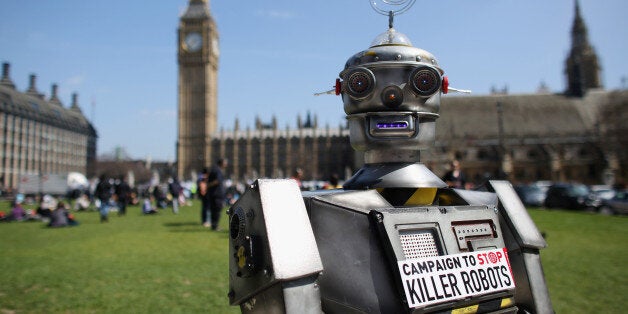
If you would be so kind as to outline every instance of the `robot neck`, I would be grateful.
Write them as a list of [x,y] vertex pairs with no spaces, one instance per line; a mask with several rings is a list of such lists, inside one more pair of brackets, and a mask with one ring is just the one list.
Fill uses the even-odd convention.
[[420,163],[420,150],[401,150],[387,149],[385,150],[370,150],[365,152],[365,163],[368,164],[396,163]]

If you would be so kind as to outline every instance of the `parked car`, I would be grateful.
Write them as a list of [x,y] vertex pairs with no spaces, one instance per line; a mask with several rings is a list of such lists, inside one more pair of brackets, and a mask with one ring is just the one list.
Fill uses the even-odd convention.
[[517,193],[524,205],[529,206],[534,206],[538,207],[543,206],[546,197],[547,187],[541,186],[534,184],[529,184],[527,185],[518,185],[514,187]]
[[579,209],[597,209],[602,204],[589,189],[586,185],[580,184],[574,184],[560,183],[551,185],[548,189],[544,203],[545,207],[550,208]]
[[611,199],[603,200],[601,207],[599,209],[600,214],[628,214],[628,191],[624,190],[622,191],[616,191],[615,195]]
[[617,191],[610,186],[606,185],[594,185],[590,187],[591,190],[601,201],[608,200],[614,197]]

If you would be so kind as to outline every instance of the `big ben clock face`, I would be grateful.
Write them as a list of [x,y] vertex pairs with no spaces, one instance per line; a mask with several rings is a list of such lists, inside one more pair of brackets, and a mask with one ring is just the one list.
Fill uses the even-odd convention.
[[186,35],[184,39],[184,49],[189,52],[194,52],[199,51],[202,47],[202,42],[203,42],[201,34],[196,32],[191,32]]

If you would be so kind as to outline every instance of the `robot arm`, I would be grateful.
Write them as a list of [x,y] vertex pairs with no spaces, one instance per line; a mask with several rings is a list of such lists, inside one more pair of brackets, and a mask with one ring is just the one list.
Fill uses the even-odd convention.
[[242,313],[321,313],[320,295],[316,281],[319,274],[323,269],[321,260],[300,190],[294,180],[260,180],[256,181],[229,211],[230,223],[230,256],[229,267],[230,287],[229,296],[231,305],[240,305]]
[[515,293],[515,298],[534,313],[554,313],[544,277],[539,251],[547,246],[546,242],[534,223],[511,185],[509,181],[489,181],[490,188],[497,194],[499,201],[500,220],[503,226],[505,242],[511,256],[511,261],[517,284],[517,289]]

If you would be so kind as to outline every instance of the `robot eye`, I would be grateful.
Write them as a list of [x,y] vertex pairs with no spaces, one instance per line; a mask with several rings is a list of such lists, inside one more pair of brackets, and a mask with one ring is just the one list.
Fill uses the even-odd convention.
[[416,69],[411,73],[410,78],[410,85],[413,91],[420,96],[424,97],[428,97],[432,95],[438,91],[441,85],[441,80],[439,72],[435,69],[427,66],[423,66]]
[[356,68],[348,73],[346,81],[347,83],[347,91],[352,97],[359,98],[363,98],[370,94],[374,88],[375,84],[375,77],[373,73],[369,70],[365,68]]

